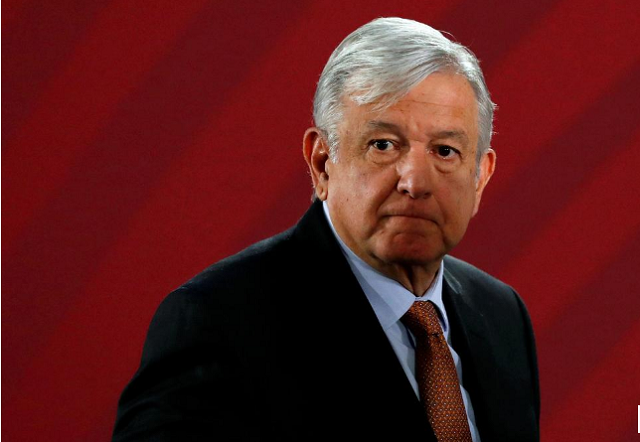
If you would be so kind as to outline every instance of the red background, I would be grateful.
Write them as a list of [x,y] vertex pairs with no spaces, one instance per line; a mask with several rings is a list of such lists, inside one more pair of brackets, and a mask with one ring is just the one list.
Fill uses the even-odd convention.
[[156,306],[170,290],[211,263],[294,223],[308,205],[311,187],[300,150],[303,131],[310,124],[314,85],[332,49],[352,30],[377,16],[404,16],[447,30],[479,55],[494,99],[499,105],[494,143],[499,165],[478,214],[456,254],[515,286],[528,304],[537,331],[543,406],[543,440],[637,441],[635,408],[640,402],[640,136],[640,7],[637,1],[544,0],[515,2],[511,0],[349,1],[216,1],[3,1],[2,7],[2,259],[3,282],[2,341],[2,417],[7,441],[109,439],[119,394],[137,367],[146,329]]

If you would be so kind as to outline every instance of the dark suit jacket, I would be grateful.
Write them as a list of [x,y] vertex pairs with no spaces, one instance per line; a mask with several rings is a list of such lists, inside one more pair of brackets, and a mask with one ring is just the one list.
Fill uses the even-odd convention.
[[[169,295],[159,307],[149,329],[140,368],[121,396],[113,441],[146,440],[268,441],[357,440],[435,440],[433,433],[388,340],[328,226],[320,203],[315,203],[295,227],[213,265]],[[528,314],[519,296],[509,287],[472,266],[454,258],[446,256],[443,297],[451,323],[452,344],[462,359],[465,384],[473,404],[482,441],[538,441],[539,399],[537,367],[533,334]]]

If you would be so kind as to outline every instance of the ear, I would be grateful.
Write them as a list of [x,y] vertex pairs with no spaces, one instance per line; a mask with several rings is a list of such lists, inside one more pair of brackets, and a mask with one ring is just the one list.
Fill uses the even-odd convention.
[[312,127],[306,130],[303,140],[303,154],[308,166],[317,197],[322,201],[326,200],[328,193],[328,184],[329,177],[326,166],[329,159],[329,149],[326,141],[317,127]]
[[481,158],[479,168],[479,173],[476,184],[475,199],[475,203],[473,211],[473,216],[475,216],[478,211],[483,191],[494,172],[496,163],[496,154],[493,149],[489,149]]

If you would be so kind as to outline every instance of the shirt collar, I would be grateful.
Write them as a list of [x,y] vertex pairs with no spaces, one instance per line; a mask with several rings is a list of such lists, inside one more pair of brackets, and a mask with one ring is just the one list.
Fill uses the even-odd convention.
[[408,311],[414,301],[431,301],[437,308],[444,332],[448,332],[448,321],[442,298],[442,293],[444,266],[444,261],[441,262],[440,267],[434,280],[428,290],[422,296],[417,297],[398,282],[379,272],[355,254],[342,240],[333,226],[326,201],[323,201],[323,208],[326,218],[352,270],[369,301],[380,323],[385,331],[400,320],[403,315]]

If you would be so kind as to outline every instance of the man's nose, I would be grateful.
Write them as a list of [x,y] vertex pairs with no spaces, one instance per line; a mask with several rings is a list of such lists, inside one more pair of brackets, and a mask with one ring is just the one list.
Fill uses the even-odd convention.
[[398,170],[399,178],[397,187],[398,191],[414,199],[419,199],[428,197],[432,191],[433,177],[433,172],[432,167],[427,149],[423,146],[414,148],[413,146],[405,155],[398,165]]

